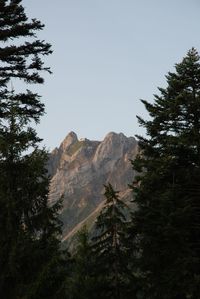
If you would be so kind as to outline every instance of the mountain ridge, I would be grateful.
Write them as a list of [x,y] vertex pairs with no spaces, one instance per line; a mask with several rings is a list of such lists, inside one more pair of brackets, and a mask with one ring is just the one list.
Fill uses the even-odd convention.
[[76,133],[71,131],[61,143],[59,147],[54,149],[51,154],[48,165],[48,170],[51,176],[51,180],[49,196],[49,202],[52,203],[59,199],[62,195],[63,199],[63,208],[60,216],[63,223],[63,239],[72,234],[71,232],[76,230],[80,223],[84,223],[86,219],[90,219],[90,215],[93,215],[95,210],[98,210],[104,200],[104,185],[110,182],[114,188],[120,191],[124,195],[123,200],[129,200],[130,196],[128,189],[128,185],[133,180],[134,174],[130,161],[137,153],[137,140],[133,137],[127,137],[122,133],[118,133],[112,132],[108,133],[102,141],[92,141],[86,138],[78,139]]

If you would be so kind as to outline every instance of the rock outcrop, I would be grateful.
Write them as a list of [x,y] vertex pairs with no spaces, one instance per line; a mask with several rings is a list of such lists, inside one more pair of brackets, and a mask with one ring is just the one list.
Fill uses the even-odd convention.
[[63,195],[63,209],[61,214],[61,218],[64,224],[63,239],[66,239],[74,233],[80,224],[89,219],[93,219],[102,207],[104,188],[104,184],[110,182],[114,188],[120,191],[122,197],[126,200],[130,197],[130,190],[128,190],[128,185],[133,180],[134,174],[131,166],[130,159],[134,159],[137,152],[137,143],[134,137],[126,137],[123,133],[117,134],[113,132],[106,135],[103,141],[93,141],[86,139],[78,139],[74,132],[70,132],[61,144],[60,147],[55,149],[51,154],[48,166],[49,173],[52,177],[51,181],[49,199],[52,204]]

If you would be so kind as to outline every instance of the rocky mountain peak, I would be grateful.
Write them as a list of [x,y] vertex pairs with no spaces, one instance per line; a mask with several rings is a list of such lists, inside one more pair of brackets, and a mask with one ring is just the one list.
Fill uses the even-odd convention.
[[[115,164],[117,160],[121,159],[126,153],[128,151],[136,146],[136,142],[135,138],[131,137],[127,137],[122,133],[116,134],[118,133],[111,132],[106,135],[104,139],[100,144],[96,151],[95,155],[94,160],[93,160],[97,167],[101,166],[103,162],[107,168],[111,168],[111,164],[113,165]],[[108,161],[110,161],[109,165]]]
[[111,183],[118,190],[127,195],[128,185],[133,179],[134,174],[131,166],[130,159],[134,159],[137,152],[137,143],[134,137],[127,137],[122,133],[109,132],[102,141],[94,141],[84,138],[79,140],[77,136],[74,132],[70,132],[61,144],[59,148],[55,149],[50,156],[48,169],[52,177],[51,181],[49,199],[52,202],[57,201],[62,195],[64,199],[63,204],[63,210],[61,216],[64,226],[64,234],[65,238],[79,223],[83,221],[96,211],[103,202],[104,184]]
[[64,152],[72,145],[76,143],[78,140],[78,138],[75,132],[71,131],[66,137],[63,141],[60,146],[60,149]]

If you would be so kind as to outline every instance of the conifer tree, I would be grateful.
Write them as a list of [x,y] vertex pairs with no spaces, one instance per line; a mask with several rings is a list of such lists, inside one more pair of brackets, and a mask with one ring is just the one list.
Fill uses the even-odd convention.
[[77,239],[75,244],[76,244],[74,251],[75,251],[71,259],[71,269],[70,273],[67,278],[66,283],[66,292],[67,298],[72,299],[93,299],[97,298],[97,293],[93,290],[95,290],[96,278],[94,275],[94,269],[96,266],[92,255],[92,251],[91,242],[89,238],[89,234],[87,228],[84,226],[77,234]]
[[127,245],[127,238],[126,234],[127,230],[127,221],[126,219],[128,211],[128,207],[120,199],[118,194],[119,192],[114,190],[111,184],[105,185],[105,192],[106,202],[100,214],[97,219],[95,227],[96,231],[96,235],[93,239],[93,253],[95,257],[96,270],[95,275],[96,278],[98,298],[111,298],[116,299],[129,298],[129,282],[131,275],[128,264],[129,262],[127,254],[128,250]]
[[62,299],[60,290],[62,285],[61,270],[62,257],[59,248],[59,235],[61,231],[61,225],[58,219],[58,214],[60,203],[50,207],[48,203],[48,191],[49,181],[45,168],[47,160],[47,152],[38,148],[40,140],[32,126],[33,121],[37,124],[44,113],[44,104],[41,103],[39,95],[29,90],[18,92],[11,88],[11,79],[16,87],[20,79],[25,84],[43,83],[41,71],[51,72],[49,68],[44,67],[41,57],[51,53],[50,45],[37,39],[36,35],[37,31],[42,29],[43,25],[37,19],[28,20],[20,0],[0,0],[0,298],[33,298],[57,298],[59,293]]
[[135,199],[138,208],[133,215],[133,232],[132,237],[138,244],[138,251],[139,273],[143,276],[145,299],[194,299],[199,297],[200,291],[200,212],[199,190],[200,182],[200,58],[196,50],[192,48],[181,62],[175,65],[175,73],[170,72],[167,76],[167,88],[159,88],[160,94],[156,96],[153,104],[142,100],[151,118],[146,121],[139,117],[139,122],[146,130],[147,137],[138,136],[140,149],[140,153],[133,163],[134,167],[140,174],[137,178],[133,188],[136,194]]

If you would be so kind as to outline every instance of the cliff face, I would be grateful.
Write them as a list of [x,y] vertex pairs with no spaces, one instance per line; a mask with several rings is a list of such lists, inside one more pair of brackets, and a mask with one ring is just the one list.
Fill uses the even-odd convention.
[[102,205],[104,198],[104,184],[110,182],[114,188],[120,191],[122,197],[126,200],[130,195],[127,185],[133,180],[134,174],[131,166],[130,159],[134,159],[137,152],[137,143],[134,137],[126,137],[123,133],[117,134],[112,132],[106,135],[102,142],[85,139],[78,140],[77,136],[74,132],[70,132],[61,144],[60,147],[55,149],[51,154],[48,167],[50,173],[52,177],[50,189],[49,201],[53,202],[63,196],[63,209],[61,214],[61,218],[64,224],[63,238],[67,239],[78,226],[87,219],[94,217],[95,213],[99,211]]

